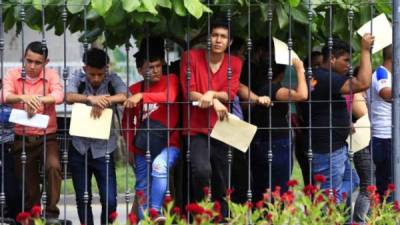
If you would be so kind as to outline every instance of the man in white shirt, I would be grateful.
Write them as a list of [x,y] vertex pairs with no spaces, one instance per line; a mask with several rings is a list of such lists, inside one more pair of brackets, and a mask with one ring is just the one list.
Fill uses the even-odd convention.
[[391,119],[392,115],[392,102],[391,104],[392,96],[392,46],[390,45],[383,50],[383,56],[384,60],[383,64],[376,69],[372,76],[372,83],[369,95],[371,107],[372,135],[373,160],[376,167],[375,175],[376,179],[376,184],[379,194],[383,195],[389,183],[393,182],[392,178],[392,152],[391,148],[392,144],[392,129],[391,127],[392,123]]

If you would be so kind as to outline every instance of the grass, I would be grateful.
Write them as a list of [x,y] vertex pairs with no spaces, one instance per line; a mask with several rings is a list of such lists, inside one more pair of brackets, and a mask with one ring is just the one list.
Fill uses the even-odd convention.
[[[125,176],[126,172],[126,165],[118,162],[117,164],[116,162],[116,171],[117,189],[117,193],[125,193],[126,189],[126,180]],[[64,192],[64,185],[66,188],[66,194],[75,194],[75,193],[72,182],[72,178],[70,178],[66,180],[63,180],[61,190],[62,195]],[[127,186],[131,193],[134,187],[135,182],[135,178],[133,172],[132,167],[129,166],[127,169],[128,173],[128,186]],[[93,175],[91,182],[92,190],[93,193],[98,193],[98,189],[96,181]]]

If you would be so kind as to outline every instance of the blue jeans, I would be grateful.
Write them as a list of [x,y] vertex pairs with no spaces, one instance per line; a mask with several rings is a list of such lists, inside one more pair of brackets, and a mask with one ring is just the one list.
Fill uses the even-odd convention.
[[[175,147],[171,147],[162,149],[161,153],[156,156],[152,163],[151,173],[150,198],[148,200],[150,204],[150,207],[155,209],[159,212],[161,212],[164,196],[167,189],[167,167],[172,168],[178,160],[180,154],[180,150]],[[135,166],[134,170],[136,178],[136,184],[135,186],[136,192],[140,191],[144,192],[146,196],[148,186],[147,173],[147,163],[145,157],[141,155],[135,155]],[[142,219],[143,217],[143,211],[147,209],[147,199],[144,204],[145,205],[141,205],[142,209],[138,210],[139,218]],[[167,154],[169,154],[168,163],[167,165]]]
[[[112,154],[108,166],[108,178],[106,172],[106,161],[104,157],[93,159],[90,149],[86,154],[88,154],[87,159],[87,177],[86,184],[88,188],[88,203],[86,208],[87,212],[87,222],[85,222],[85,205],[84,201],[85,183],[85,156],[80,154],[75,148],[69,150],[69,166],[72,176],[73,185],[76,193],[76,199],[79,219],[81,224],[93,225],[93,216],[91,208],[92,191],[91,190],[91,182],[92,175],[94,175],[98,186],[102,208],[101,215],[101,224],[106,224],[107,213],[109,214],[114,211],[116,211],[117,203],[115,164]],[[106,206],[108,200],[108,211],[106,211],[107,207]],[[107,191],[107,179],[108,181],[108,194]]]
[[[373,152],[373,160],[376,168],[375,172],[376,184],[378,193],[383,196],[386,190],[389,183],[393,182],[392,165],[393,165],[392,160],[392,139],[383,139],[374,137],[372,138]],[[392,198],[389,199],[392,200]]]
[[[321,185],[321,189],[326,189],[331,188],[336,190],[336,196],[337,202],[342,202],[342,193],[345,192],[349,196],[359,185],[360,180],[355,170],[350,163],[348,156],[347,145],[346,145],[336,150],[333,150],[332,154],[328,153],[323,154],[313,153],[312,168],[313,175],[318,174],[324,175],[326,178],[326,182]],[[330,158],[332,158],[332,168],[330,165]],[[332,181],[332,187],[330,186]],[[332,173],[332,177],[330,176]]]
[[269,185],[269,178],[268,153],[269,144],[266,137],[260,137],[262,138],[257,138],[253,141],[251,151],[251,167],[253,182],[253,197],[254,201],[258,201],[262,199],[263,194],[267,188],[271,188],[273,191],[276,186],[280,186],[282,193],[288,191],[287,183],[290,178],[292,170],[293,160],[292,154],[293,152],[293,147],[290,151],[289,144],[289,139],[285,138],[273,140],[272,141],[271,145],[273,157],[272,161],[271,182],[271,187]]

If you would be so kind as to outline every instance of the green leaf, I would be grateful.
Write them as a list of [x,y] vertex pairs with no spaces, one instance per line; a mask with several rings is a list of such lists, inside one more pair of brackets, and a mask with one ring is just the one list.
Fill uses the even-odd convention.
[[84,0],[68,0],[67,3],[67,8],[70,13],[75,14],[83,10],[84,8]]
[[157,15],[158,13],[155,7],[156,7],[156,2],[154,2],[158,0],[142,0],[142,5],[145,10],[146,8],[146,11],[154,15]]
[[183,0],[177,0],[173,1],[173,8],[176,14],[180,16],[186,16],[186,10],[184,4],[183,5]]
[[99,15],[104,16],[111,7],[112,5],[112,0],[91,0],[91,2],[92,6]]
[[105,14],[104,19],[105,17],[105,22],[106,26],[113,27],[123,24],[123,21],[126,15],[126,13],[122,7],[121,1],[115,0],[113,2],[113,4],[109,11]]
[[298,0],[289,0],[289,5],[292,7],[297,7],[300,3],[302,1]]
[[202,16],[203,12],[203,4],[198,0],[184,0],[184,5],[188,12],[196,18],[198,19]]
[[157,4],[162,7],[166,8],[171,9],[172,5],[170,0],[158,0],[158,3]]
[[128,12],[128,13],[133,11],[139,7],[141,3],[140,2],[139,0],[121,0],[122,2],[123,9]]
[[277,5],[276,11],[279,27],[281,29],[285,27],[288,23],[288,16],[286,12],[282,6],[281,5]]
[[[41,11],[42,10],[42,0],[33,0],[33,2],[32,3],[34,8]],[[44,5],[46,3],[44,2],[43,2]]]

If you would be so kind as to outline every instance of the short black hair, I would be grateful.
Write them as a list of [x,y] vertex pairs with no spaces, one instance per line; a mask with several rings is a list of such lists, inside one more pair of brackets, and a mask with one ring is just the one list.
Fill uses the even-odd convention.
[[82,60],[85,65],[99,69],[101,69],[105,68],[108,64],[110,60],[108,55],[104,50],[97,48],[90,48],[90,49],[86,51],[83,55],[83,56]]
[[217,17],[213,19],[210,24],[210,32],[211,32],[216,28],[223,28],[229,31],[228,32],[230,35],[232,32],[233,26],[229,26],[229,23],[226,18],[218,17]]
[[[136,61],[136,67],[139,68],[143,66],[143,65],[146,61],[153,62],[159,60],[163,61],[165,53],[164,52],[164,39],[160,37],[149,37],[147,41],[147,38],[143,39],[140,45],[139,51],[133,55],[135,57]],[[147,51],[147,46],[148,48],[148,54]]]
[[47,59],[48,55],[48,49],[46,45],[44,49],[42,43],[38,41],[34,41],[34,42],[29,43],[25,50],[25,56],[29,50],[33,52],[44,56],[45,59]]
[[[311,62],[312,64],[314,59],[315,61],[315,58],[319,56],[323,56],[322,52],[318,51],[312,51],[311,54]],[[308,63],[309,59],[309,56],[308,55],[304,58],[303,63],[304,61],[304,66],[305,68],[309,67]]]
[[[354,49],[350,47],[350,45],[346,42],[340,39],[336,38],[335,37],[332,41],[332,49],[331,54],[336,58],[340,58],[338,57],[342,56],[347,53],[350,53],[350,50],[351,48],[353,53],[354,51]],[[328,61],[330,56],[329,49],[329,43],[326,43],[322,50],[323,60],[323,62],[327,62]]]
[[392,45],[390,45],[386,47],[383,49],[383,59],[386,60],[391,60],[392,58],[392,56],[393,52],[392,54],[393,48],[392,50]]

